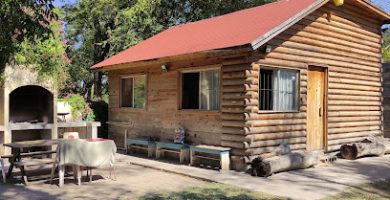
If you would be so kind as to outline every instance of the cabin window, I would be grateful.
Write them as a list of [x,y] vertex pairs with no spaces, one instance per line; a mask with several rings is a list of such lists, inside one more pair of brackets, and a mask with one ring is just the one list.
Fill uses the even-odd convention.
[[146,96],[146,77],[145,75],[141,75],[139,76],[134,76],[130,77],[122,78],[121,83],[121,107],[140,108],[145,108]]
[[214,111],[219,110],[220,104],[220,73],[218,69],[214,70],[201,71],[193,72],[183,72],[182,77],[181,105],[181,109],[205,110],[210,111]]
[[260,70],[259,97],[259,107],[260,111],[279,111],[283,112],[294,111],[298,111],[299,89],[298,91],[299,81],[299,72],[295,70],[279,69],[274,69],[266,68]]

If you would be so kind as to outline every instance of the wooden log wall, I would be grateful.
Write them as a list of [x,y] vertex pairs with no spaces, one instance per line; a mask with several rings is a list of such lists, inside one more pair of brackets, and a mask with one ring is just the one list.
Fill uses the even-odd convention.
[[383,66],[383,95],[384,119],[384,133],[385,137],[390,138],[390,63],[384,63]]
[[[289,143],[293,150],[306,149],[307,69],[310,64],[328,67],[328,151],[337,151],[342,144],[356,142],[370,134],[383,135],[381,69],[381,40],[380,21],[354,4],[347,0],[345,5],[341,7],[335,7],[331,2],[306,17],[270,41],[269,45],[273,46],[273,51],[264,57],[260,56],[258,61],[244,67],[235,62],[224,64],[223,81],[223,106],[222,111],[223,127],[222,144],[234,148],[233,154],[246,160],[250,160],[257,155],[269,152],[283,142]],[[262,113],[258,111],[258,75],[260,66],[281,67],[300,70],[300,105],[299,112],[293,113]],[[234,67],[242,71],[233,71]]]
[[[153,137],[162,140],[169,140],[173,141],[174,135],[174,129],[179,125],[184,126],[187,132],[187,136],[186,140],[190,143],[197,144],[221,145],[222,129],[221,112],[193,111],[179,110],[180,94],[180,71],[188,69],[203,69],[211,67],[221,67],[225,56],[211,56],[199,58],[175,61],[168,62],[168,72],[162,72],[160,68],[162,64],[154,64],[147,67],[140,67],[109,71],[109,136],[116,142],[119,147],[123,146],[123,142],[125,132],[129,133],[129,137]],[[120,86],[121,76],[139,75],[142,74],[147,74],[147,93],[146,108],[142,109],[124,108],[119,106],[120,98]],[[234,51],[234,57],[247,55],[239,51]],[[230,56],[226,56],[228,61]],[[248,50],[243,51],[248,52]]]

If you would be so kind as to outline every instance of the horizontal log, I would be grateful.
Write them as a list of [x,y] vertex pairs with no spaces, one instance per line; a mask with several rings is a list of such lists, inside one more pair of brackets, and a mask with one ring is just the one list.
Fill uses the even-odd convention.
[[[379,34],[378,32],[378,28],[374,24],[362,21],[363,20],[356,20],[356,18],[352,18],[351,15],[347,15],[342,13],[343,12],[337,12],[337,14],[328,15],[329,9],[322,8],[322,9],[318,10],[323,12],[321,13],[316,12],[312,15],[318,17],[327,18],[333,21],[338,21],[336,22],[347,24],[356,28],[360,28],[365,27],[365,29],[369,29],[372,32]],[[338,34],[335,35],[338,35],[334,37],[338,37],[341,39],[352,41],[357,43],[361,43],[365,45],[374,47],[378,47],[378,43],[366,40],[360,40],[357,38],[349,38],[343,37]],[[335,10],[330,9],[330,10],[335,11]]]
[[278,119],[276,120],[251,120],[246,122],[246,125],[249,126],[255,127],[260,126],[266,126],[283,125],[297,125],[304,124],[306,123],[306,119]]
[[301,137],[299,138],[295,138],[281,139],[271,140],[259,141],[255,141],[251,143],[247,142],[244,142],[244,144],[245,148],[258,148],[272,146],[279,145],[283,143],[293,144],[302,143],[306,143],[306,137]]
[[[310,50],[313,48],[309,49],[302,49],[302,45],[300,46],[295,46],[289,45],[291,46],[285,46],[284,42],[283,44],[275,48],[273,52],[275,52],[293,55],[308,57],[318,58],[322,59],[326,59],[343,62],[347,62],[355,64],[373,67],[377,67],[376,68],[380,67],[380,63],[378,62],[369,61],[365,61],[361,59],[346,57],[340,55],[336,55],[335,50],[333,54],[317,52]],[[273,45],[277,45],[275,42]]]
[[244,63],[244,61],[241,61],[241,62],[234,64],[229,65],[225,65],[224,62],[222,67],[222,69],[221,67],[222,72],[234,72],[247,70],[251,70],[251,65],[248,63]]
[[277,119],[281,119],[290,118],[299,119],[306,118],[306,113],[245,113],[245,120],[264,120]]
[[258,78],[252,77],[248,77],[250,78],[242,79],[244,78],[236,79],[225,79],[222,81],[222,85],[224,86],[241,85],[248,84],[255,85],[259,83],[258,80]]
[[339,128],[354,127],[363,126],[367,126],[371,125],[372,126],[378,125],[378,126],[382,124],[382,121],[378,120],[379,121],[368,121],[350,122],[333,122],[328,124],[328,128]]
[[336,89],[329,89],[328,92],[329,95],[347,95],[364,96],[364,97],[366,96],[381,97],[381,92],[375,91],[365,91],[363,92],[358,90],[354,90]]
[[258,92],[256,91],[250,91],[246,92],[241,92],[233,93],[235,92],[231,93],[227,92],[222,93],[222,97],[223,101],[225,99],[241,99],[250,98],[257,99],[258,97]]
[[380,130],[374,130],[376,131],[372,131],[354,132],[348,133],[332,134],[328,136],[328,140],[335,140],[340,139],[351,138],[362,137],[370,135],[380,135],[382,134]]
[[381,81],[379,80],[375,81],[369,80],[366,81],[353,79],[349,79],[349,78],[350,77],[346,76],[342,78],[332,77],[329,78],[329,82],[333,83],[344,84],[349,84],[363,86],[367,86],[382,87]]
[[279,39],[291,41],[293,42],[305,44],[317,47],[327,48],[331,50],[336,50],[345,52],[355,54],[361,55],[364,59],[363,55],[370,56],[371,56],[377,59],[380,58],[378,54],[379,53],[376,53],[364,50],[352,48],[344,45],[345,44],[341,44],[328,41],[328,37],[324,37],[315,39],[306,37],[306,34],[303,35],[298,32],[291,30],[292,31],[287,31],[276,37]]
[[358,127],[337,128],[329,128],[328,130],[328,134],[333,134],[346,133],[355,132],[368,131],[381,130],[381,126],[360,126]]
[[379,96],[369,96],[361,97],[363,96],[346,95],[332,94],[327,96],[329,101],[336,100],[348,100],[365,101],[376,101],[380,102],[382,98]]
[[332,20],[329,21],[329,20],[323,17],[317,18],[315,16],[311,16],[309,15],[303,20],[307,20],[313,22],[325,24],[329,26],[331,26],[341,28],[349,32],[350,33],[345,35],[349,35],[354,34],[352,35],[358,34],[368,36],[372,38],[379,39],[380,39],[380,34],[377,29],[376,31],[375,29],[375,33],[371,31],[365,30],[370,28],[368,27],[360,28],[336,21]]
[[379,116],[360,116],[342,117],[329,117],[328,120],[329,123],[338,122],[362,122],[369,121],[379,121],[381,120],[381,116],[377,115]]
[[380,74],[376,75],[378,76],[374,76],[360,75],[348,73],[343,73],[331,71],[329,71],[329,77],[332,78],[350,79],[351,80],[359,80],[369,82],[379,82],[380,84],[381,78]]
[[258,71],[250,70],[246,70],[242,72],[227,72],[222,74],[222,75],[223,80],[225,78],[241,78],[254,77],[258,77],[259,74]]
[[243,142],[229,141],[221,141],[221,145],[225,147],[236,148],[240,149],[244,149],[244,144]]
[[347,63],[349,62],[336,61],[327,59],[311,57],[307,56],[300,56],[289,54],[284,53],[272,52],[265,57],[268,58],[275,58],[275,59],[279,58],[283,58],[284,60],[288,60],[304,62],[309,63],[321,63],[332,66],[344,67],[372,72],[380,73],[382,68],[378,67],[371,67],[363,65],[357,64]]
[[[245,152],[246,153],[250,155],[258,155],[271,152],[277,147],[279,146],[277,145],[278,146],[270,147],[254,148],[246,149]],[[293,150],[301,150],[306,149],[306,144],[291,144],[293,145],[289,145],[290,149]]]
[[280,125],[282,126],[274,126],[256,127],[245,127],[244,130],[246,134],[253,134],[270,133],[282,132],[295,131],[299,131],[306,130],[306,125],[290,125],[284,126]]
[[241,135],[245,135],[244,129],[239,127],[222,127],[222,133],[225,134],[225,133],[228,134],[234,134]]
[[222,122],[222,126],[227,127],[244,127],[249,126],[244,122],[246,121],[231,121],[223,120]]
[[358,137],[350,138],[340,139],[328,141],[328,145],[334,145],[347,144],[352,143],[359,142],[365,139],[367,137],[365,136],[363,137]]
[[254,91],[258,91],[258,85],[244,84],[245,85],[231,86],[223,86],[222,88],[222,92],[241,92]]
[[329,110],[328,115],[329,118],[334,117],[338,117],[355,116],[381,116],[382,114],[382,112],[380,111],[330,111]]
[[329,106],[328,109],[330,111],[380,111],[381,109],[381,107],[379,106]]
[[245,137],[245,135],[229,134],[228,134],[225,133],[221,135],[221,140],[224,141],[228,141],[243,142],[250,142],[250,139]]
[[241,121],[245,120],[245,115],[243,114],[231,114],[223,113],[221,116],[222,120],[236,120]]
[[304,131],[289,131],[291,132],[287,132],[269,133],[259,134],[249,135],[245,136],[251,141],[268,140],[281,139],[291,138],[300,137],[304,137],[306,136],[306,132]]
[[327,85],[329,85],[329,90],[336,89],[354,90],[361,90],[363,94],[365,90],[366,91],[372,91],[381,92],[382,90],[383,89],[379,86],[380,87],[370,86],[357,85],[347,84],[343,84],[333,83],[331,82]]
[[330,105],[348,106],[354,106],[352,105],[361,106],[380,106],[382,105],[381,101],[354,101],[348,100],[350,101],[344,100],[329,100],[328,103]]

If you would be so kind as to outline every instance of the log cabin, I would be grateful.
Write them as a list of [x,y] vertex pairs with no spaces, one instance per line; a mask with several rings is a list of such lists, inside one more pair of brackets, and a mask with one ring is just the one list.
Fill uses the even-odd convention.
[[254,157],[269,152],[282,143],[288,143],[292,150],[313,150],[322,149],[327,152],[338,151],[342,144],[356,142],[368,135],[384,135],[383,125],[381,49],[382,37],[381,25],[389,23],[390,15],[367,0],[347,0],[336,5],[334,1],[324,0],[281,0],[276,2],[235,12],[221,16],[181,25],[177,25],[107,59],[91,67],[95,71],[104,71],[108,73],[109,85],[109,136],[115,140],[119,146],[123,143],[124,134],[134,137],[146,136],[168,139],[173,138],[175,126],[181,125],[186,128],[187,142],[194,144],[203,144],[230,147],[232,168],[243,171]]

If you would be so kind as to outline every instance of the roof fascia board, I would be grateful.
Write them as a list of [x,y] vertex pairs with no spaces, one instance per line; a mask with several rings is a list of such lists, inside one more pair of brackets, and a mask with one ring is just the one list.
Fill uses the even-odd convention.
[[324,5],[330,1],[331,0],[317,0],[317,1],[293,17],[276,27],[269,32],[257,38],[253,41],[251,43],[252,48],[255,50],[259,48],[267,42],[282,32],[289,28],[296,23],[311,13]]
[[126,69],[136,67],[146,67],[151,65],[155,65],[159,64],[172,62],[184,60],[188,60],[188,57],[191,57],[192,59],[206,57],[216,57],[218,56],[227,57],[241,53],[248,52],[252,51],[252,47],[249,45],[245,45],[241,46],[231,47],[228,48],[212,50],[192,53],[188,54],[184,54],[153,59],[138,61],[128,63],[124,63],[95,68],[90,69],[95,72],[104,71],[110,71],[115,70]]
[[384,10],[373,3],[367,0],[357,0],[356,2],[360,3],[361,4],[362,4],[370,9],[377,14],[383,17],[385,21],[388,20],[390,20],[390,14],[385,11]]

